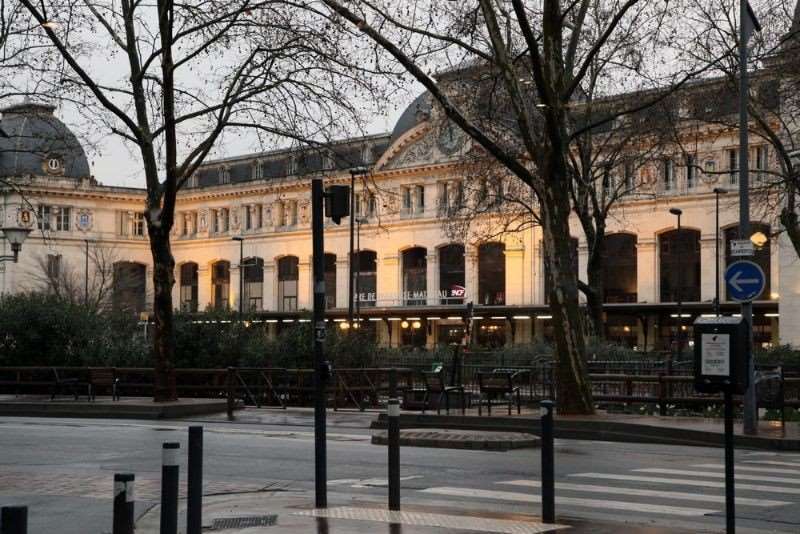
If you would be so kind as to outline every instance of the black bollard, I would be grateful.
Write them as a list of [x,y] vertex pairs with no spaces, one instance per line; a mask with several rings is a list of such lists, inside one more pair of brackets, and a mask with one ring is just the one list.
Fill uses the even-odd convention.
[[114,478],[113,525],[112,534],[133,534],[135,517],[134,510],[135,499],[134,490],[134,486],[135,474],[122,474],[116,473]]
[[388,442],[388,487],[389,491],[388,500],[388,504],[389,510],[395,511],[400,510],[400,426],[399,422],[400,410],[399,400],[397,396],[397,370],[392,368],[389,372],[389,397],[387,406],[388,418],[387,438]]
[[27,534],[27,522],[28,510],[27,506],[10,506],[0,509],[0,534]]
[[553,411],[554,405],[553,401],[545,400],[540,402],[541,416],[541,458],[542,466],[541,471],[542,493],[542,518],[544,523],[555,523],[554,473],[554,443],[553,420]]
[[178,502],[179,476],[179,471],[178,452],[181,444],[174,442],[164,442],[162,449],[162,473],[161,496],[160,534],[177,534]]
[[189,426],[188,458],[187,489],[187,534],[201,534],[202,528],[202,508],[203,456],[203,426]]

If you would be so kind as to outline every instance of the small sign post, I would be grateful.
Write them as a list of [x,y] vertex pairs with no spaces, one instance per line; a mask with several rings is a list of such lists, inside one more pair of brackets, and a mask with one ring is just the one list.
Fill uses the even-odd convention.
[[[741,317],[720,317],[706,318],[700,317],[694,321],[694,355],[695,389],[702,393],[723,393],[725,410],[725,475],[726,515],[729,521],[727,531],[733,533],[734,523],[734,453],[733,430],[733,406],[732,397],[734,393],[742,394],[747,391],[750,380],[750,361],[749,324]],[[730,283],[727,271],[725,280]],[[734,274],[744,272],[735,269]],[[756,288],[748,288],[751,292]]]

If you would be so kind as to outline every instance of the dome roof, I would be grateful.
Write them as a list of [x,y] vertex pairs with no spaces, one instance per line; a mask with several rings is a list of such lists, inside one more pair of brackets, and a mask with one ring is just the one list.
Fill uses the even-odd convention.
[[401,136],[428,118],[431,111],[431,95],[426,91],[416,98],[403,112],[397,122],[391,134],[390,143],[394,143]]
[[18,177],[24,175],[48,175],[65,178],[80,179],[90,177],[90,171],[85,152],[75,136],[66,125],[53,115],[54,106],[26,102],[0,110],[2,117],[0,121],[0,177]]

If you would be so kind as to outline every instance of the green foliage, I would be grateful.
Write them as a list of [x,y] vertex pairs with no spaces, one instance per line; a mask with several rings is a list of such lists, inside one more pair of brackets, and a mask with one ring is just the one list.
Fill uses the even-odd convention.
[[147,365],[149,360],[147,342],[135,318],[115,313],[96,314],[81,305],[44,293],[24,293],[0,296],[0,366],[39,366],[43,365],[74,366],[121,365],[136,366]]
[[779,365],[796,368],[800,366],[800,351],[796,350],[790,345],[777,345],[769,349],[757,349],[753,352],[756,364],[767,365]]

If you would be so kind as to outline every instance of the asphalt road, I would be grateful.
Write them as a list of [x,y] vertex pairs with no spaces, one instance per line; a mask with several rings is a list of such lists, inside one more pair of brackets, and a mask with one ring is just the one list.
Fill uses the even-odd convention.
[[[158,501],[162,441],[180,441],[185,452],[188,422],[0,418],[0,505],[23,504],[30,506],[30,534],[98,534],[110,531],[113,472],[135,472],[139,513]],[[723,531],[724,523],[722,449],[577,441],[558,441],[556,445],[557,513],[587,520],[610,520],[694,531]],[[404,501],[478,510],[539,513],[539,450],[492,452],[407,448],[401,452]],[[280,412],[243,423],[205,420],[205,476],[207,492],[226,493],[272,489],[287,491],[313,489],[313,431],[310,417],[284,415]],[[800,454],[737,451],[737,522],[741,532],[800,532]],[[343,414],[332,418],[328,442],[330,491],[366,500],[385,500],[386,449],[369,443],[368,417]]]

